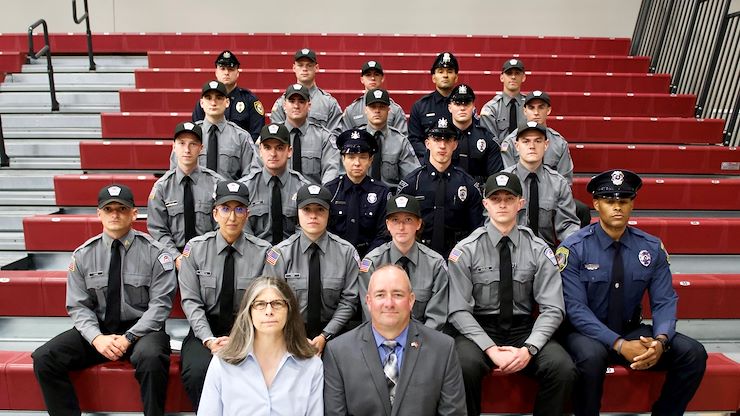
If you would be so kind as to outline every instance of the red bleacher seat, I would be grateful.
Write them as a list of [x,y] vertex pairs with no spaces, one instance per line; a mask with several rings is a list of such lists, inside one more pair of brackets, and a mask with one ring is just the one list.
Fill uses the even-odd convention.
[[[96,214],[88,215],[64,214],[66,215],[36,215],[23,218],[23,225],[26,250],[31,251],[71,251],[75,249],[88,239],[102,232],[102,226]],[[146,221],[138,218],[133,225],[135,229],[146,232]]]
[[130,170],[169,170],[169,159],[172,149],[172,141],[154,141],[148,140],[128,141],[119,140],[115,141],[80,141],[80,165],[83,170],[92,170],[96,169],[107,170],[113,169]]
[[[527,72],[526,89],[565,92],[584,92],[667,93],[670,81],[669,74],[655,74],[635,73]],[[199,89],[206,82],[214,77],[213,72],[209,70],[193,69],[156,69],[140,69],[135,71],[135,87],[140,88],[188,88]],[[283,90],[289,85],[295,83],[295,74],[289,69],[260,69],[242,69],[242,76],[249,80],[247,86],[251,89],[279,88]],[[433,90],[433,85],[430,79],[428,70],[401,71],[387,70],[385,74],[384,88],[391,90]],[[329,91],[336,90],[362,88],[357,70],[346,70],[322,69],[317,81],[320,87]],[[459,82],[467,83],[476,89],[500,88],[499,70],[480,72],[460,70]]]
[[[616,56],[532,54],[514,54],[524,62],[528,71],[567,72],[596,72],[647,73],[650,60],[645,56]],[[359,70],[366,61],[373,60],[379,61],[385,70],[421,70],[428,71],[437,53],[399,53],[331,52],[320,52],[318,58],[321,69],[346,69],[357,68],[359,76]],[[213,69],[215,58],[222,50],[192,52],[188,51],[157,51],[148,53],[149,68],[196,68]],[[294,51],[233,51],[239,57],[243,67],[254,68],[289,68],[292,64]],[[462,69],[468,71],[498,71],[505,60],[511,59],[512,54],[458,53],[453,49]]]
[[629,223],[655,236],[660,236],[669,253],[674,254],[740,254],[740,241],[737,237],[740,232],[740,218],[672,218],[638,217],[633,216]]
[[[679,297],[677,315],[678,319],[740,319],[740,308],[737,308],[737,301],[740,297],[740,274],[673,274],[673,286]],[[643,302],[643,315],[646,319],[651,317],[649,303],[647,295]]]
[[[351,51],[373,53],[394,50],[409,50],[419,53],[438,53],[443,50],[451,50],[460,53],[541,54],[624,55],[629,54],[630,38],[505,36],[495,35],[446,35],[442,37],[425,34],[410,35],[372,34],[325,34],[277,33],[273,34],[257,33],[104,33],[92,35],[96,53],[146,53],[150,51],[178,50],[182,51],[205,50],[295,51],[300,48],[310,47],[318,51]],[[84,33],[68,33],[64,34],[50,34],[51,48],[56,53],[87,53],[87,39]],[[0,37],[0,50],[27,50],[27,33],[8,33]],[[42,33],[34,33],[34,40],[37,44],[43,42]]]
[[15,73],[20,72],[23,64],[25,63],[26,57],[25,53],[18,51],[6,51],[0,50],[0,77],[5,73]]
[[[642,176],[643,186],[635,202],[635,208],[640,209],[665,209],[688,210],[735,210],[740,209],[740,193],[736,191],[740,185],[740,177],[730,178],[683,178],[671,177],[659,178]],[[584,201],[590,201],[593,197],[585,190],[590,178],[584,177],[576,177],[573,182],[573,196]]]
[[[629,93],[590,93],[554,92],[550,94],[553,105],[552,117],[557,115],[578,116],[643,116],[647,113],[653,117],[693,117],[695,96],[648,93],[633,94]],[[200,96],[200,88],[183,89],[149,88],[120,90],[120,108],[122,112],[191,112]],[[409,91],[391,90],[391,97],[409,113],[414,102],[430,91],[423,90]],[[361,90],[328,90],[343,108],[350,104],[361,95]],[[252,90],[265,105],[270,105],[284,92],[276,89],[255,89]],[[480,107],[496,95],[496,91],[476,91],[476,101]]]
[[97,207],[97,194],[102,187],[114,183],[118,183],[126,185],[130,187],[135,197],[135,204],[140,207],[146,207],[149,195],[156,178],[151,174],[130,174],[122,173],[122,174],[66,175],[56,175],[54,178],[54,187],[57,206],[82,206]]
[[609,144],[587,143],[589,144],[570,144],[569,146],[576,172],[581,173],[585,172],[596,173],[617,167],[623,169],[632,170],[642,174],[646,173],[651,174],[661,173],[674,174],[740,174],[740,153],[735,147],[717,146],[641,145]]

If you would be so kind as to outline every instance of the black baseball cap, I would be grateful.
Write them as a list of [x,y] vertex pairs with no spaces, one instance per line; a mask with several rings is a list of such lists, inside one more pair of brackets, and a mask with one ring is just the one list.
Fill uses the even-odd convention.
[[374,103],[381,103],[390,106],[390,99],[388,91],[384,89],[370,89],[365,95],[365,105],[368,106]]
[[231,201],[236,201],[248,206],[249,204],[249,193],[246,183],[235,181],[219,181],[216,186],[214,197],[215,200],[213,205],[216,206]]
[[545,126],[534,121],[527,121],[529,122],[520,123],[517,129],[516,140],[520,137],[526,132],[532,130],[536,131],[540,133],[547,139],[547,130]]
[[503,64],[502,69],[502,73],[504,73],[509,70],[513,68],[520,69],[518,70],[525,71],[524,63],[520,60],[516,58],[513,58],[508,60]]
[[105,186],[99,191],[98,198],[98,208],[102,208],[113,202],[117,202],[131,208],[135,208],[134,197],[132,191],[128,186],[121,184],[112,184]]
[[186,132],[194,134],[202,143],[202,130],[201,126],[192,122],[188,121],[186,122],[182,122],[177,125],[175,129],[173,138],[176,139],[182,133]]
[[325,187],[313,184],[305,185],[298,190],[296,198],[298,210],[310,204],[315,203],[320,205],[329,210],[330,203],[332,196],[330,192]]
[[230,51],[225,50],[216,58],[215,65],[218,66],[222,65],[228,67],[239,67],[240,63],[236,56]]
[[301,84],[297,83],[289,86],[286,90],[284,95],[287,100],[292,96],[296,94],[300,95],[302,97],[306,100],[310,101],[310,93],[308,89]]
[[513,173],[502,171],[488,177],[485,184],[484,191],[484,196],[487,198],[494,193],[500,190],[504,190],[516,196],[520,197],[523,195],[521,183],[518,177]]
[[205,83],[202,88],[202,96],[211,91],[216,91],[220,93],[225,96],[228,96],[226,85],[221,82],[216,80],[212,80]]
[[539,90],[535,90],[526,95],[524,102],[524,106],[525,105],[532,101],[537,99],[541,100],[547,104],[549,107],[551,104],[550,95],[545,92]]
[[378,72],[382,75],[384,74],[383,68],[379,62],[372,60],[363,64],[361,72],[362,75],[364,75],[368,72],[372,70],[374,70]]
[[265,140],[272,139],[276,139],[280,141],[285,144],[290,144],[290,133],[285,125],[280,123],[271,123],[266,125],[261,129],[260,136],[258,140],[258,144]]
[[308,48],[303,48],[295,52],[294,59],[294,61],[298,61],[299,59],[306,58],[310,60],[315,63],[317,62],[317,58],[316,53],[312,50]]
[[405,194],[399,194],[389,198],[386,207],[386,214],[385,218],[388,218],[391,214],[398,213],[408,213],[421,218],[420,205],[417,199],[413,196]]

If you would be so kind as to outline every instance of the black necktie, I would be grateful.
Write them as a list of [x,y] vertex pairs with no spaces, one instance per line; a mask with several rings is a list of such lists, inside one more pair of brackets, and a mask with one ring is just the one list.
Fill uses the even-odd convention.
[[207,156],[207,168],[217,172],[218,166],[218,158],[219,154],[218,149],[218,127],[212,124],[209,130],[209,134]]
[[517,109],[516,98],[511,98],[509,105],[510,105],[509,124],[508,132],[510,133],[517,129]]
[[293,149],[292,163],[293,169],[298,172],[302,172],[302,161],[301,138],[302,134],[300,128],[293,128],[292,132],[294,136],[292,145]]
[[272,182],[272,191],[270,209],[272,244],[275,245],[282,241],[284,237],[283,226],[283,220],[284,216],[282,210],[282,198],[281,193],[280,180],[278,176],[273,176],[270,181]]
[[607,326],[618,334],[622,334],[624,321],[623,323],[624,273],[624,269],[621,250],[622,244],[616,240],[613,244],[615,250],[611,274],[611,281],[609,291],[608,318]]
[[185,235],[185,243],[197,235],[196,230],[196,226],[194,202],[194,198],[192,188],[192,178],[188,176],[185,176],[182,181],[184,186],[184,213]]
[[360,198],[362,190],[359,185],[347,180],[349,187],[347,194],[348,198],[347,203],[347,214],[348,219],[347,228],[346,240],[355,245],[359,242],[359,231],[360,209]]
[[381,149],[382,138],[382,134],[379,130],[374,133],[375,142],[376,140],[378,150],[376,152],[373,156],[371,177],[377,181],[381,179],[382,154]]
[[459,163],[458,165],[464,172],[470,173],[469,169],[470,149],[470,136],[464,131],[458,130],[458,138],[459,148],[458,159]]
[[446,181],[445,174],[438,174],[435,198],[435,202],[433,219],[432,240],[431,248],[445,257],[445,209]]
[[539,204],[538,181],[537,173],[530,172],[527,177],[529,180],[529,190],[528,213],[529,228],[533,231],[535,235],[539,235]]
[[108,285],[106,295],[106,311],[104,319],[104,325],[106,330],[110,333],[115,333],[119,331],[121,315],[121,267],[122,263],[120,249],[122,243],[118,240],[112,240],[111,253],[108,277]]
[[310,340],[322,332],[321,321],[322,298],[321,297],[322,285],[321,283],[320,250],[316,243],[312,243],[309,249],[310,255],[309,262],[307,320],[307,333]]
[[235,291],[234,287],[235,271],[234,246],[228,245],[225,250],[227,253],[224,261],[222,285],[219,301],[220,306],[219,313],[219,320],[222,326],[222,333],[218,335],[226,335],[229,333],[234,321],[234,295]]
[[410,277],[409,269],[409,265],[410,259],[405,256],[401,256],[396,263],[397,264],[401,266],[406,272],[409,277]]
[[499,251],[500,259],[499,263],[500,277],[500,288],[499,292],[500,304],[499,326],[503,329],[510,329],[513,316],[513,284],[512,269],[511,252],[508,243],[511,239],[507,236],[503,236],[499,243]]

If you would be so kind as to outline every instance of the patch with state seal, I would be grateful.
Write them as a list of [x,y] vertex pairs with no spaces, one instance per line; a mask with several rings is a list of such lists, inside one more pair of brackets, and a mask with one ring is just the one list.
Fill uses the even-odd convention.
[[174,269],[174,262],[172,257],[171,254],[167,253],[163,253],[158,256],[158,260],[162,266],[165,271],[170,271]]
[[255,110],[259,115],[264,116],[264,108],[262,103],[260,102],[262,101],[256,100],[253,105]]
[[555,253],[555,257],[559,267],[559,271],[561,272],[566,268],[568,259],[569,251],[570,250],[564,247],[558,247]]

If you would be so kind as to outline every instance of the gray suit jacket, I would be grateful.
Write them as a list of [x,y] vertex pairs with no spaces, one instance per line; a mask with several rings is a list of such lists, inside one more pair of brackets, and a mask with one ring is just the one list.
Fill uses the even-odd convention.
[[466,415],[465,393],[461,370],[453,339],[446,335],[428,328],[411,320],[397,387],[394,406],[391,408],[387,384],[369,321],[355,329],[329,342],[324,352],[324,364],[325,376],[324,399],[325,415],[412,416],[455,415]]

